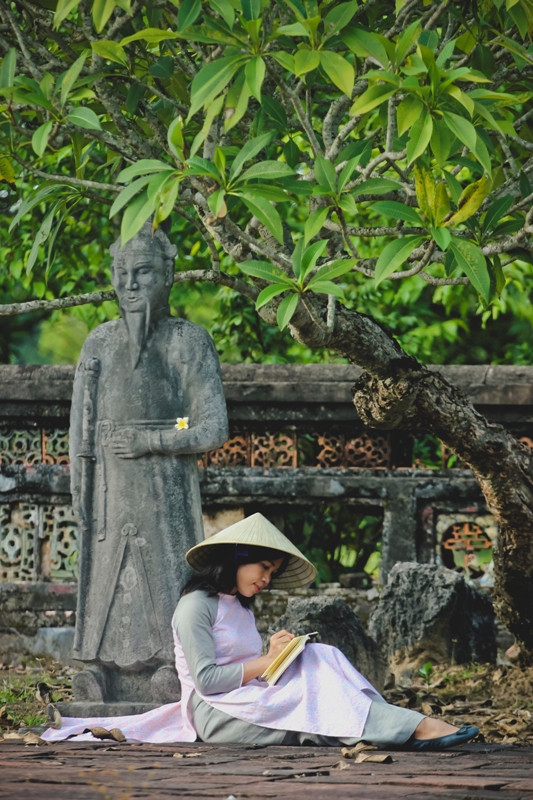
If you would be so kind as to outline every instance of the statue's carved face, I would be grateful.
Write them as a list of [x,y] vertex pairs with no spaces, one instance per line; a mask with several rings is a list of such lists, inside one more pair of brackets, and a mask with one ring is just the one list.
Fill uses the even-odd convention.
[[172,279],[170,271],[161,254],[155,250],[143,251],[137,251],[127,256],[123,251],[115,261],[113,269],[113,285],[116,291],[120,307],[127,312],[145,311],[148,306],[153,310],[158,309],[167,305]]

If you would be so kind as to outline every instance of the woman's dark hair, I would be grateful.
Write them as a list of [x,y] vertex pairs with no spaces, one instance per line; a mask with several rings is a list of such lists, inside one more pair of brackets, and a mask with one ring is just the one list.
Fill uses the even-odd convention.
[[[181,592],[180,597],[197,590],[205,590],[210,597],[220,593],[230,594],[236,586],[236,576],[238,567],[244,564],[266,561],[272,562],[283,557],[283,563],[276,572],[276,577],[280,576],[286,568],[290,558],[288,554],[274,549],[260,546],[244,545],[221,545],[211,548],[214,552],[210,553],[212,560],[199,572],[191,577],[186,583]],[[250,608],[253,604],[255,597],[246,597],[237,592],[237,597],[243,607]]]

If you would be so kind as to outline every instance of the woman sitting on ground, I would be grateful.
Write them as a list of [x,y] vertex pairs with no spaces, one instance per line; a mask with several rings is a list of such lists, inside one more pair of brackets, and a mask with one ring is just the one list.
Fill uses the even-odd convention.
[[251,607],[256,595],[268,587],[291,589],[307,585],[316,577],[316,569],[290,541],[261,514],[254,514],[190,549],[186,560],[198,573],[186,583],[173,618],[176,664],[182,688],[182,700],[134,717],[67,720],[61,731],[48,731],[44,738],[57,739],[79,734],[92,724],[120,728],[129,740],[157,742],[200,741],[212,743],[239,743],[269,745],[315,744],[325,746],[354,745],[362,740],[379,746],[415,750],[431,750],[457,746],[477,736],[478,728],[466,726],[458,729],[442,721],[387,703],[335,646],[309,643],[272,687],[260,677],[294,636],[283,629],[271,637],[268,653],[262,656],[262,644]]

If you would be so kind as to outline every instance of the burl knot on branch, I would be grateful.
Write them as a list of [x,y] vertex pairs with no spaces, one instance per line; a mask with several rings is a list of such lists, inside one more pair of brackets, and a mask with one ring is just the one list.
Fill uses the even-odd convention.
[[417,398],[420,383],[424,375],[424,370],[406,370],[392,377],[382,379],[372,376],[368,373],[363,373],[357,380],[352,389],[353,403],[364,425],[378,429],[392,429],[400,426],[417,427],[415,418],[416,413],[413,407]]

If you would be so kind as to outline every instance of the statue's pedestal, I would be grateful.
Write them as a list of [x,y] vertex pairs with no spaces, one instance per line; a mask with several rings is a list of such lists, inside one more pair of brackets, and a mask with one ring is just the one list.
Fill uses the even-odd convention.
[[74,717],[80,718],[103,717],[129,716],[143,713],[160,707],[161,703],[131,702],[109,702],[77,701],[69,702],[68,701],[53,703],[63,718]]

